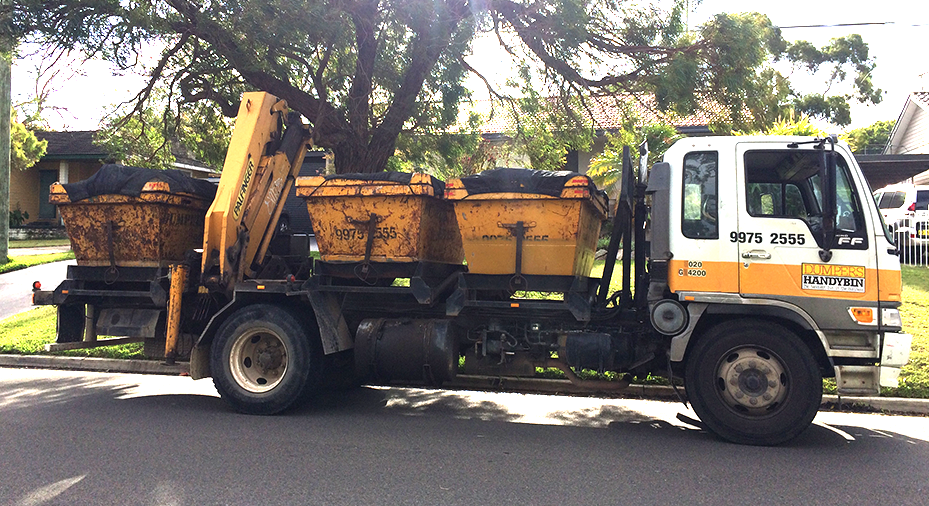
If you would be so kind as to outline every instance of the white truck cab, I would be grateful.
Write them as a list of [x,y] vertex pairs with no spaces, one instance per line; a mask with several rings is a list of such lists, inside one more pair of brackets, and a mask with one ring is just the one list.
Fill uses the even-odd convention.
[[689,330],[672,338],[671,360],[684,361],[691,337],[699,333],[700,325],[733,314],[752,315],[762,324],[782,325],[800,337],[817,359],[824,377],[835,375],[840,393],[850,395],[877,394],[880,386],[896,386],[899,370],[907,362],[912,337],[903,333],[899,309],[901,301],[901,273],[893,239],[883,226],[878,208],[848,146],[833,139],[746,136],[690,138],[679,141],[663,156],[670,168],[668,218],[668,289],[687,307],[691,322]]

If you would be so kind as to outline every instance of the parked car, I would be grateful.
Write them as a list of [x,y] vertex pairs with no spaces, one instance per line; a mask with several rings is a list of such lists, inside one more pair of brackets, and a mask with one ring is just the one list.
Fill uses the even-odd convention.
[[894,232],[901,227],[915,228],[915,220],[929,220],[929,186],[925,185],[899,184],[893,184],[880,189],[874,192],[874,197],[887,226]]

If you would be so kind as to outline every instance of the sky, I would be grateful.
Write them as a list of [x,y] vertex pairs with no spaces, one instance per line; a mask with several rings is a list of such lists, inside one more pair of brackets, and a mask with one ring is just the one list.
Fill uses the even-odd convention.
[[[882,104],[867,106],[852,102],[852,128],[867,126],[878,120],[895,120],[904,106],[908,92],[929,90],[929,58],[925,57],[926,41],[929,37],[929,3],[924,0],[883,0],[878,2],[855,0],[827,3],[796,0],[779,0],[764,2],[741,0],[690,0],[693,5],[688,24],[697,26],[717,13],[755,11],[767,14],[774,24],[783,27],[782,34],[789,40],[807,40],[818,46],[828,43],[830,39],[854,33],[860,34],[869,45],[871,55],[876,58],[877,66],[872,76],[875,86],[886,91]],[[131,99],[143,87],[141,76],[117,72],[108,63],[95,61],[86,62],[73,59],[58,66],[59,74],[51,81],[50,106],[58,108],[46,115],[51,128],[57,130],[91,130],[97,128],[101,119],[113,104]],[[12,74],[13,100],[14,104],[34,95],[36,86],[35,67],[40,60],[34,57],[15,61]],[[824,91],[824,80],[795,75],[794,86],[806,92]],[[807,28],[788,28],[812,25],[818,26]]]
[[[773,24],[782,27],[782,35],[789,40],[806,40],[820,47],[828,43],[831,39],[856,33],[860,34],[869,47],[869,54],[876,59],[876,67],[872,75],[873,84],[886,92],[881,104],[868,106],[852,102],[852,129],[867,126],[879,120],[896,120],[903,108],[909,92],[929,90],[929,59],[926,51],[929,38],[929,3],[924,0],[853,0],[826,2],[816,2],[797,0],[778,0],[763,2],[741,0],[705,0],[699,3],[690,18],[690,24],[699,24],[719,12],[759,11],[769,16]],[[823,91],[822,81],[803,83],[808,92]],[[827,25],[813,28],[787,28],[785,27]]]

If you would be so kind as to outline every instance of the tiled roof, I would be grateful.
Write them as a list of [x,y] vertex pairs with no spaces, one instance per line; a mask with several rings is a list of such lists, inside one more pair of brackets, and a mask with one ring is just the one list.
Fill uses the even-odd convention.
[[[37,139],[49,141],[44,159],[48,160],[87,159],[105,160],[110,157],[101,147],[94,145],[93,140],[98,131],[75,131],[59,132],[35,131]],[[181,165],[188,169],[200,172],[217,172],[214,168],[208,166],[192,157],[189,152],[177,143],[171,143],[171,151],[175,156],[177,164]]]
[[93,144],[94,136],[97,131],[80,131],[58,132],[37,131],[35,134],[38,139],[48,141],[45,158],[55,159],[68,158],[85,158],[96,157],[102,159],[107,157],[107,153],[101,148]]
[[[705,127],[715,122],[726,121],[728,112],[721,104],[704,104],[701,110],[687,116],[678,116],[672,113],[660,111],[653,96],[616,95],[590,97],[586,103],[586,108],[594,123],[594,128],[599,130],[614,131],[622,128],[627,116],[633,115],[641,122],[647,123],[659,121],[667,122],[678,128],[697,127]],[[514,113],[508,106],[499,104],[492,105],[489,101],[474,101],[470,110],[463,110],[465,119],[469,113],[474,112],[481,116],[480,131],[485,134],[502,133],[514,130],[516,124]],[[467,121],[461,121],[458,125],[465,125]]]

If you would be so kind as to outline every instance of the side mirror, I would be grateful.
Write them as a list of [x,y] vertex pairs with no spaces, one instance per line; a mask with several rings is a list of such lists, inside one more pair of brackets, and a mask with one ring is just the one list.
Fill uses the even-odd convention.
[[822,219],[822,248],[818,254],[823,262],[831,260],[832,254],[831,249],[835,242],[835,226],[837,214],[836,164],[836,153],[832,150],[828,150],[823,146],[821,162],[819,169],[822,183],[823,200]]

